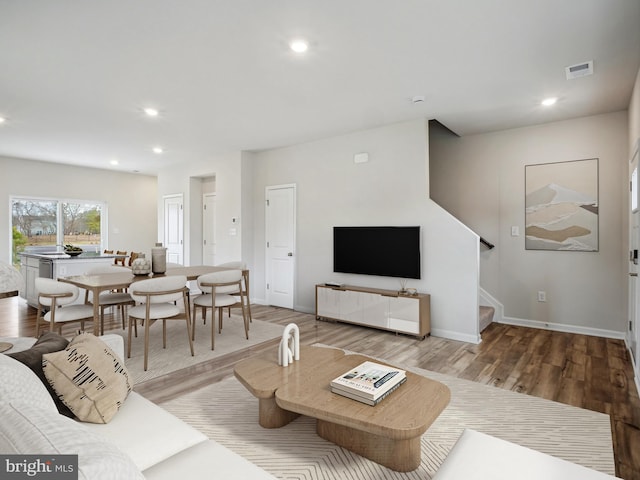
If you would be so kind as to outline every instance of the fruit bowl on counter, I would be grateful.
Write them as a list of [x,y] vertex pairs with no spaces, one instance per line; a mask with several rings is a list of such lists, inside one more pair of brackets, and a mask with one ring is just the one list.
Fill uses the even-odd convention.
[[70,245],[65,245],[64,248],[64,253],[73,257],[80,255],[83,252],[82,248],[76,246]]

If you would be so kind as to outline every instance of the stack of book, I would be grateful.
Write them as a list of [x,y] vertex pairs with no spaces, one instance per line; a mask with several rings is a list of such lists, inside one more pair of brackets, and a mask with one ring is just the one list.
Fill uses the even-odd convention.
[[330,386],[332,392],[370,405],[375,405],[385,398],[406,381],[406,372],[396,368],[367,361],[331,381]]

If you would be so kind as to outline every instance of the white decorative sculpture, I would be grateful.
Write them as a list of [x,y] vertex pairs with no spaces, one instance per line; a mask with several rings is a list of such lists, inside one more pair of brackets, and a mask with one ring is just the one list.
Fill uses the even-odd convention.
[[299,328],[296,324],[291,323],[285,327],[279,347],[278,352],[278,364],[284,367],[287,367],[289,363],[300,359]]

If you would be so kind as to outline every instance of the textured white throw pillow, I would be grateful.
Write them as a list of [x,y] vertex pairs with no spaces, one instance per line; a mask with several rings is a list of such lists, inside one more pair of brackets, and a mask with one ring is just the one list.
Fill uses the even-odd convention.
[[133,386],[124,363],[103,341],[88,332],[75,337],[64,350],[43,355],[43,370],[47,379],[61,400],[79,420],[94,423],[107,423],[113,418],[131,391]]
[[73,420],[54,412],[44,411],[34,405],[23,403],[8,403],[0,405],[0,451],[7,454],[78,454],[78,478],[90,480],[111,480],[144,479],[142,474],[128,456],[112,443]]

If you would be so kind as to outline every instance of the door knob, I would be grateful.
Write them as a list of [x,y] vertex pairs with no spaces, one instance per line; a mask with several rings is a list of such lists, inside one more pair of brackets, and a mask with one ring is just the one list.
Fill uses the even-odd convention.
[[292,252],[288,252],[288,254],[287,254],[290,258],[291,256],[292,258],[293,254]]

